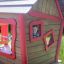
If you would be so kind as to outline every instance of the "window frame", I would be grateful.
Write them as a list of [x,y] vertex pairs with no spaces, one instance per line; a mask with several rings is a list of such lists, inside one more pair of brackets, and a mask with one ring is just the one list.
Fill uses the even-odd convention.
[[[30,24],[30,41],[34,41],[33,42],[37,41],[41,39],[44,32],[44,22],[40,20],[41,21],[32,21]],[[32,31],[33,25],[41,25],[41,36],[33,38],[32,36],[33,34],[33,29]]]
[[[52,28],[51,30],[50,30],[46,33],[44,34],[42,38],[45,45],[45,50],[48,51],[55,43],[55,37],[54,39],[55,34]],[[48,46],[47,44],[46,37],[50,35],[51,34],[52,35],[54,42],[53,42]],[[52,41],[52,40],[51,39],[51,41]],[[50,43],[50,42],[49,41],[49,43]]]
[[12,39],[12,43],[14,44],[11,44],[12,50],[12,54],[8,54],[1,52],[0,51],[0,56],[3,56],[7,58],[14,59],[15,59],[15,45],[16,33],[16,25],[15,20],[10,18],[6,19],[2,18],[4,19],[0,19],[0,23],[1,23],[11,24],[12,26],[11,27]]

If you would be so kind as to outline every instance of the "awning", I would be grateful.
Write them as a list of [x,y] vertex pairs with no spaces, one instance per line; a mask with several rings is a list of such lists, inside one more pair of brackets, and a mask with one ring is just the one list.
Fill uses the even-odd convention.
[[8,0],[4,0],[2,1],[0,0],[0,9],[0,13],[27,13],[32,7],[32,5],[38,0],[19,0],[13,1],[15,0],[12,1]]

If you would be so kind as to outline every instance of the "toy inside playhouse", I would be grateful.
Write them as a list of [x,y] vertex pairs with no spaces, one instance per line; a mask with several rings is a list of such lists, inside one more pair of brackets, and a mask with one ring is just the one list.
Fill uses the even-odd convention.
[[6,24],[1,24],[0,27],[0,52],[7,53],[8,54],[12,54],[12,47],[11,49],[12,39],[11,29],[10,25]]

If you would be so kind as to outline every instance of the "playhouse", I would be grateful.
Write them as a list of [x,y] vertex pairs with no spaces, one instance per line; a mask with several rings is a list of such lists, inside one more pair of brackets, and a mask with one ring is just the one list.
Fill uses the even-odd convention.
[[63,31],[64,33],[64,22],[63,18],[64,14],[64,0],[0,0],[0,64],[53,64],[57,62],[58,63],[59,58],[60,60],[60,51],[62,36]]

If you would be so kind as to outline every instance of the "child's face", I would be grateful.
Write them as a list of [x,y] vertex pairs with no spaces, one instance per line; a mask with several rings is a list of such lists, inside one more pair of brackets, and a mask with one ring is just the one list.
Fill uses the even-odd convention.
[[36,26],[34,27],[33,28],[33,32],[36,33],[37,33],[38,29],[38,27]]

